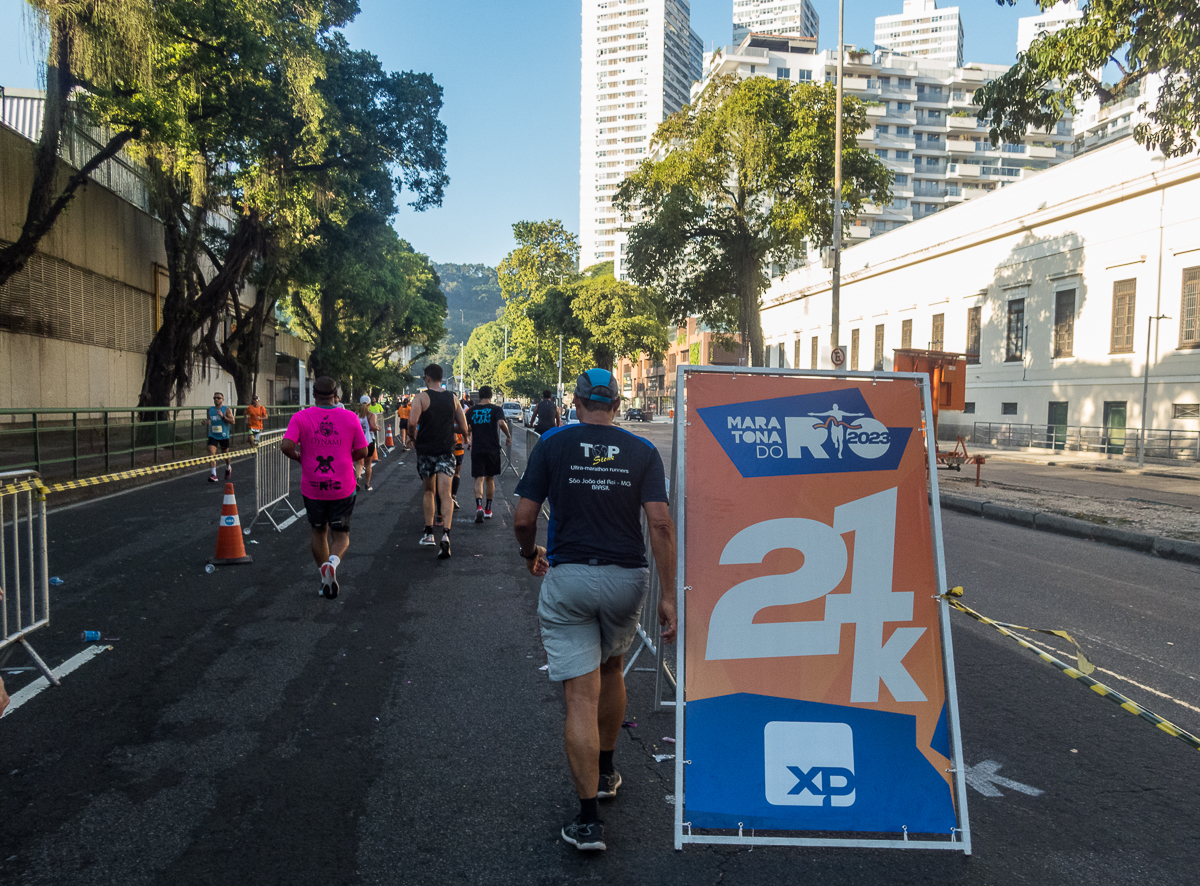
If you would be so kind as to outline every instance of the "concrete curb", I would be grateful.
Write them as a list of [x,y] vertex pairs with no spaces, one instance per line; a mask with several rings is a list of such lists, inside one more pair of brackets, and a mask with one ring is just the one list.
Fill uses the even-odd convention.
[[1200,564],[1200,543],[1189,541],[1155,536],[1046,512],[1035,512],[987,501],[980,501],[950,494],[940,494],[941,508],[1030,528],[1127,548],[1169,559]]

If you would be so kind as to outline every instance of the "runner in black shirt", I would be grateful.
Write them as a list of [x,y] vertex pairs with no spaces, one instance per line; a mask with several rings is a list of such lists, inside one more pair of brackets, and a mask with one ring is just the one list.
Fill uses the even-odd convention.
[[418,473],[424,484],[424,511],[425,523],[420,545],[434,545],[435,494],[440,501],[443,514],[450,515],[444,520],[439,559],[450,558],[450,532],[453,512],[451,487],[455,469],[455,431],[467,436],[469,432],[461,407],[454,395],[442,388],[443,369],[437,364],[431,364],[424,369],[424,380],[428,388],[414,397],[410,417],[410,428],[418,456],[417,463]]
[[542,393],[543,399],[535,406],[531,418],[533,429],[539,434],[543,434],[547,431],[562,424],[558,407],[553,403],[551,391],[545,389]]
[[[514,520],[515,535],[532,575],[545,577],[539,594],[538,617],[551,679],[563,682],[566,704],[566,750],[580,803],[579,815],[561,829],[563,839],[582,850],[604,850],[603,828],[598,819],[598,799],[615,797],[622,780],[612,761],[625,711],[623,657],[634,641],[649,578],[639,517],[644,509],[661,586],[658,614],[664,643],[673,642],[676,630],[675,581],[675,530],[668,509],[662,460],[652,443],[612,425],[621,397],[612,373],[597,367],[578,377],[574,400],[580,423],[548,430],[530,455],[528,467],[516,490],[520,498]],[[540,506],[548,497],[551,509],[548,552],[535,544]]]
[[486,385],[479,389],[480,403],[467,413],[467,422],[471,430],[471,446],[472,476],[474,480],[477,512],[475,520],[477,524],[492,517],[492,502],[495,491],[495,478],[501,471],[501,453],[498,430],[502,428],[506,437],[506,445],[511,446],[512,440],[511,431],[501,408],[491,402],[492,389]]

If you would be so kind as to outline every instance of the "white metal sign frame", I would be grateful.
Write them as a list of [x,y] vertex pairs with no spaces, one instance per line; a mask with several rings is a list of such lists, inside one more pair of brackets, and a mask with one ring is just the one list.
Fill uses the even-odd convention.
[[[922,373],[792,370],[767,368],[683,365],[677,369],[675,414],[676,440],[674,488],[677,543],[677,586],[678,634],[676,648],[676,730],[674,847],[678,850],[686,843],[715,844],[951,850],[971,855],[971,836],[967,808],[966,785],[948,604],[944,598],[947,588],[936,458],[936,441],[930,440],[932,408],[928,376]],[[684,791],[687,760],[685,724],[686,693],[685,658],[687,632],[686,602],[688,586],[686,551],[686,451],[687,429],[686,379],[692,373],[717,373],[731,375],[793,376],[811,378],[914,381],[922,390],[922,416],[931,493],[930,517],[933,541],[938,603],[955,802],[958,825],[944,840],[910,839],[906,832],[893,839],[869,839],[850,837],[803,837],[746,835],[740,827],[738,834],[697,833],[685,819]]]

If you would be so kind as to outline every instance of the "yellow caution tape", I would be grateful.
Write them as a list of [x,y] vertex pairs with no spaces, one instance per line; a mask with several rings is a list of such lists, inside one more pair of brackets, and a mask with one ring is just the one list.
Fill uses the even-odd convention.
[[[994,621],[965,605],[960,601],[964,589],[960,586],[951,589],[942,597],[952,607],[985,624],[993,626],[1002,634],[1012,639],[1025,648],[1035,653],[1040,658],[1091,689],[1099,695],[1119,705],[1122,709],[1143,719],[1170,735],[1179,739],[1194,749],[1200,750],[1200,738],[1152,712],[1113,689],[1093,679],[1080,669],[1071,667],[1011,632],[1008,628],[1036,631],[1072,639],[1064,632],[1018,627]],[[1087,662],[1089,674],[1094,668],[1079,649],[1080,662]]]
[[144,476],[212,463],[225,459],[254,454],[255,448],[244,449],[167,463],[94,477],[51,484],[44,483],[39,477],[0,487],[0,496],[30,491],[36,491],[43,500],[48,493],[101,485],[110,482]]

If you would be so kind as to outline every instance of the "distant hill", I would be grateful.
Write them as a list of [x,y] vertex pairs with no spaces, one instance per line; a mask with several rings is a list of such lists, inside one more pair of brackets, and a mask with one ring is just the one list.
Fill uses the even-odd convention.
[[458,352],[460,342],[465,343],[475,328],[496,319],[503,306],[503,301],[495,269],[482,264],[431,263],[440,278],[442,291],[446,295],[448,315],[444,323],[449,333],[435,357],[448,371],[451,357]]

